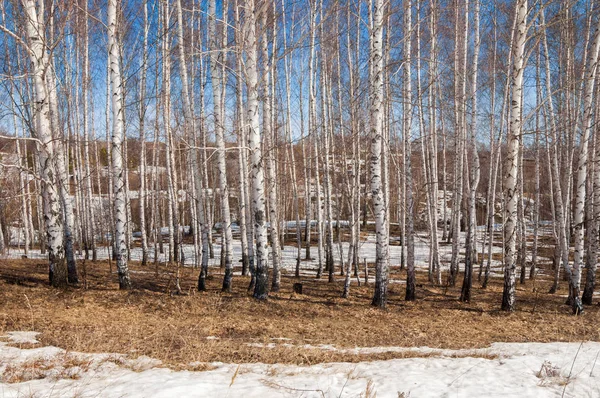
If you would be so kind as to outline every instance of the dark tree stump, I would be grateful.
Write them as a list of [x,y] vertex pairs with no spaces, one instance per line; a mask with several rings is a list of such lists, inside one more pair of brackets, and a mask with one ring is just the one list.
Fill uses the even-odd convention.
[[294,283],[293,286],[294,293],[299,294],[303,294],[303,287],[302,283]]

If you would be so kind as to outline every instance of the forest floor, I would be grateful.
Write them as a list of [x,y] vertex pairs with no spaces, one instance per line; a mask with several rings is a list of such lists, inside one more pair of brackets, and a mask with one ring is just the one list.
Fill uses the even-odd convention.
[[[470,349],[487,347],[496,342],[567,342],[600,341],[600,309],[598,305],[588,306],[582,316],[574,317],[565,302],[566,282],[562,282],[559,294],[549,295],[551,269],[546,271],[536,280],[517,285],[517,309],[513,314],[500,311],[502,279],[492,278],[487,289],[481,289],[475,274],[471,303],[459,302],[462,273],[456,287],[434,286],[428,282],[426,272],[417,272],[417,299],[413,302],[404,302],[405,284],[390,283],[387,310],[379,310],[370,306],[373,286],[357,285],[353,278],[349,299],[340,298],[344,278],[336,274],[336,283],[328,283],[326,276],[319,280],[305,275],[299,280],[284,270],[280,292],[271,294],[266,302],[255,301],[247,290],[249,278],[240,276],[237,268],[231,293],[221,293],[222,271],[218,268],[210,268],[207,292],[196,292],[198,269],[180,268],[183,295],[174,294],[175,267],[142,266],[132,261],[130,268],[134,288],[130,291],[119,291],[116,271],[107,261],[88,262],[80,268],[82,282],[80,286],[59,289],[49,288],[46,261],[31,259],[0,261],[0,335],[13,331],[36,331],[41,345],[58,347],[70,351],[93,353],[117,352],[135,357],[145,355],[159,360],[172,369],[202,370],[211,362],[309,365],[326,362],[358,362],[418,356],[423,358],[424,353],[407,350],[386,350],[381,347],[426,347],[448,349]],[[390,279],[405,280],[405,271],[392,267]],[[292,285],[299,281],[303,283],[303,294],[294,294]]]

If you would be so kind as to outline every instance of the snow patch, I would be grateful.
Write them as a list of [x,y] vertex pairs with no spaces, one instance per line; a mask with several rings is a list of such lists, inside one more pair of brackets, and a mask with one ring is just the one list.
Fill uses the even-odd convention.
[[11,343],[20,344],[37,344],[40,342],[35,338],[41,333],[32,331],[12,331],[14,332],[9,332],[4,336],[0,336],[0,337],[8,339]]
[[328,345],[308,346],[313,348],[361,353],[408,351],[416,356],[411,358],[353,363],[326,363],[303,366],[275,364],[226,364],[222,363],[198,364],[203,371],[175,371],[159,367],[161,362],[145,357],[130,360],[122,354],[86,354],[69,352],[53,347],[22,349],[0,344],[0,375],[10,366],[46,360],[54,366],[46,372],[36,373],[37,378],[13,382],[0,381],[0,397],[34,396],[57,397],[147,397],[163,397],[184,396],[188,397],[237,396],[262,398],[269,397],[352,397],[365,396],[367,391],[380,397],[479,397],[483,396],[524,397],[566,397],[600,397],[600,365],[596,366],[600,348],[600,342],[581,343],[494,343],[488,348],[468,350],[443,350],[426,347],[359,347],[343,349]]

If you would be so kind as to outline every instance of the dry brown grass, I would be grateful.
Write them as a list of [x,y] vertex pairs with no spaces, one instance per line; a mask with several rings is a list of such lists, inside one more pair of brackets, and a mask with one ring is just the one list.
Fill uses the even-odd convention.
[[[47,285],[46,265],[40,260],[3,261],[0,267],[0,333],[15,330],[34,330],[42,333],[39,337],[43,345],[53,345],[70,351],[93,352],[118,352],[134,356],[147,355],[175,368],[193,368],[212,361],[311,364],[321,362],[385,359],[419,355],[413,352],[392,352],[364,355],[298,347],[304,344],[333,344],[341,348],[380,346],[426,346],[452,349],[485,347],[494,342],[531,342],[600,340],[600,311],[598,306],[587,307],[583,316],[574,317],[560,296],[547,294],[551,281],[540,280],[517,286],[518,310],[511,314],[499,311],[502,285],[500,280],[494,278],[486,291],[475,286],[471,303],[459,303],[460,287],[438,287],[428,284],[424,274],[418,274],[417,302],[404,302],[404,285],[390,284],[388,309],[381,311],[370,306],[372,286],[357,287],[354,279],[349,300],[340,298],[344,278],[331,285],[326,279],[302,278],[305,295],[292,294],[293,276],[283,275],[281,292],[272,294],[267,302],[257,302],[247,293],[248,278],[235,276],[233,293],[220,293],[221,275],[218,269],[211,269],[207,293],[197,293],[195,288],[198,270],[183,269],[181,287],[188,295],[171,295],[174,270],[161,266],[156,277],[154,268],[131,264],[134,291],[119,292],[117,274],[110,273],[107,262],[86,263],[88,288],[53,289]],[[404,279],[404,273],[393,267],[391,279]],[[276,343],[274,348],[249,346],[248,343]]]
[[19,383],[39,379],[50,378],[54,380],[65,379],[79,379],[82,372],[89,370],[92,363],[91,359],[82,358],[68,353],[64,353],[51,357],[40,357],[19,363],[7,364],[0,378],[0,381],[6,383]]

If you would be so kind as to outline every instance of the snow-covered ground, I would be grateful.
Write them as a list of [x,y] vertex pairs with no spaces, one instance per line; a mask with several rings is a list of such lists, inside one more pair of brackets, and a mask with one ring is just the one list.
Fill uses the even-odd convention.
[[[430,246],[428,236],[417,233],[415,241],[415,262],[417,269],[427,269],[429,264]],[[374,235],[370,233],[361,244],[360,248],[361,272],[364,259],[371,263],[375,261],[376,244]],[[297,247],[286,245],[282,251],[282,262],[283,268],[290,272],[294,272],[296,264],[297,252]],[[316,245],[311,248],[312,261],[301,261],[301,274],[314,276],[318,268],[317,249]],[[450,266],[451,254],[451,245],[439,245],[440,260],[443,270],[447,270]],[[401,262],[402,246],[393,245],[394,241],[389,247],[390,251],[390,265],[399,266]],[[195,261],[194,247],[190,244],[183,244],[185,265],[193,265]],[[209,267],[219,267],[221,244],[214,243],[214,259],[209,259]],[[234,259],[241,259],[241,243],[239,239],[234,239],[232,248]],[[501,269],[502,265],[500,261],[492,260],[492,276],[502,275]],[[135,247],[131,249],[131,260],[141,261],[142,256],[141,247]],[[6,256],[10,258],[20,258],[24,253],[22,249],[11,248]],[[109,247],[98,247],[98,259],[107,259],[109,252]],[[334,245],[334,259],[336,264],[340,264],[339,246],[336,241]],[[345,262],[347,261],[349,242],[343,242],[342,247]],[[47,258],[38,251],[31,251],[28,258]],[[166,254],[157,253],[160,262],[166,262]],[[501,253],[503,249],[494,245],[492,253]],[[154,250],[152,247],[149,253],[149,261],[154,261]],[[400,280],[391,280],[390,283],[405,283]],[[305,258],[304,248],[301,252],[301,259]],[[169,245],[165,244],[165,253]],[[79,255],[79,259],[83,259],[83,255]],[[374,274],[369,276],[374,279]],[[482,247],[479,243],[478,248]]]
[[[351,352],[360,353],[391,351],[410,351],[412,358],[353,363],[325,363],[308,366],[253,364],[191,364],[210,370],[198,371],[175,371],[162,367],[159,361],[146,357],[131,359],[121,354],[87,354],[70,352],[54,347],[20,349],[7,343],[35,343],[36,334],[32,332],[14,332],[3,336],[0,345],[0,397],[283,397],[392,397],[600,397],[600,366],[597,362],[600,351],[600,343],[494,343],[489,348],[469,350],[440,350],[428,348],[408,348],[390,347],[358,348]],[[312,348],[335,350],[334,346]]]
[[[415,236],[415,265],[418,270],[427,270],[429,265],[430,249],[430,242],[427,232],[418,232]],[[365,258],[371,264],[375,262],[376,245],[374,233],[362,238],[359,251],[361,275]],[[301,275],[306,277],[315,275],[318,268],[317,254],[319,249],[314,244],[311,248],[312,261],[305,261],[305,248],[301,252]],[[297,246],[285,245],[282,251],[282,268],[289,272],[294,272],[296,264],[297,252]],[[400,266],[403,247],[399,245],[399,237],[390,237],[390,266]],[[450,266],[452,245],[440,243],[439,248],[440,262],[443,272],[448,272]],[[195,264],[196,257],[193,245],[189,244],[183,244],[184,264],[190,266]],[[221,248],[219,234],[215,232],[214,258],[209,260],[209,267],[219,267]],[[491,263],[491,277],[502,277],[502,262],[495,258]],[[241,241],[234,237],[232,250],[235,262],[241,258]],[[11,246],[3,258],[20,258],[25,252],[21,249]],[[107,259],[110,251],[109,246],[98,246],[98,259]],[[132,247],[131,252],[131,259],[135,261],[141,261],[142,257],[141,247]],[[337,266],[341,263],[341,259],[338,242],[334,242],[334,260]],[[481,250],[485,227],[478,226],[478,236],[477,249]],[[167,261],[168,243],[164,243],[165,253],[157,253],[158,261],[163,263]],[[344,261],[348,261],[349,243],[343,242],[342,247]],[[47,255],[41,255],[39,251],[30,251],[29,258],[46,259]],[[461,252],[460,261],[464,260],[464,252],[465,232],[461,232]],[[492,253],[500,255],[503,251],[497,244],[492,247]],[[154,261],[155,252],[151,245],[149,252],[149,261]],[[549,235],[551,231],[547,228],[542,228],[539,235]],[[390,279],[390,283],[406,283],[401,279]],[[168,235],[168,230],[165,226],[161,231],[164,236]],[[189,233],[189,226],[181,227],[184,233]],[[289,221],[285,223],[295,226],[295,221]],[[133,240],[139,240],[139,236],[134,233]],[[543,261],[548,259],[538,255],[538,259]],[[438,229],[438,236],[442,237],[442,231]],[[539,274],[544,272],[543,268],[538,268]],[[375,275],[371,272],[370,279],[374,280]],[[83,253],[79,253],[78,258],[83,259]],[[533,230],[528,227],[528,233],[533,233]],[[346,225],[347,221],[341,221],[342,225]],[[479,272],[477,264],[474,272]],[[487,256],[487,247],[483,256]]]

